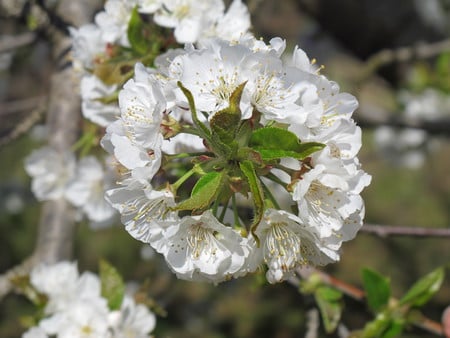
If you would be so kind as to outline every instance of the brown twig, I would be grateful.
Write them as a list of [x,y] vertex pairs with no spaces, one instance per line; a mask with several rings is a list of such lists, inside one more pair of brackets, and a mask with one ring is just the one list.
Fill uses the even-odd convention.
[[[55,67],[50,82],[50,89],[47,114],[47,125],[49,132],[49,145],[59,152],[63,153],[70,150],[78,137],[81,117],[80,100],[79,96],[75,94],[79,79],[70,67],[65,67],[69,62],[67,51],[71,45],[71,39],[49,25],[46,36],[51,37],[52,51]],[[35,250],[31,257],[0,276],[0,298],[9,293],[13,287],[9,281],[10,276],[28,273],[36,263],[51,263],[72,258],[73,236],[75,228],[75,217],[73,208],[64,198],[57,200],[47,201],[43,205],[38,229],[38,233]],[[93,10],[92,1],[84,0],[77,1],[63,0],[58,3],[58,14],[65,18],[70,18],[75,25],[79,25],[89,21]]]
[[[303,279],[307,279],[314,275],[318,276],[323,283],[332,287],[340,291],[344,294],[360,302],[365,301],[365,295],[364,291],[354,286],[328,274],[313,267],[304,267],[296,269],[295,273]],[[443,336],[444,332],[441,324],[426,317],[421,314],[415,318],[414,325],[438,336]],[[300,279],[294,276],[287,281],[296,287],[299,286]]]
[[0,53],[2,53],[12,51],[20,47],[28,45],[35,41],[37,35],[33,32],[27,32],[18,35],[10,36],[5,36],[0,39]]
[[369,117],[368,118],[369,114],[366,113],[362,114],[356,114],[355,117],[356,122],[363,128],[375,128],[383,126],[387,126],[395,128],[405,128],[420,129],[434,135],[443,135],[450,136],[450,119],[445,117],[433,120],[414,119],[408,119],[410,120],[396,118],[394,119],[389,116],[384,117],[380,115]]
[[396,236],[411,236],[423,238],[428,237],[441,237],[446,238],[450,237],[450,228],[424,228],[418,227],[396,226],[392,226],[373,224],[365,224],[359,231],[377,235],[381,237]]
[[404,62],[416,59],[424,59],[429,58],[450,50],[450,39],[446,39],[438,42],[430,43],[421,43],[414,46],[403,47],[395,49],[384,49],[371,56],[366,62],[366,69],[368,73],[372,73],[383,66],[395,62]]

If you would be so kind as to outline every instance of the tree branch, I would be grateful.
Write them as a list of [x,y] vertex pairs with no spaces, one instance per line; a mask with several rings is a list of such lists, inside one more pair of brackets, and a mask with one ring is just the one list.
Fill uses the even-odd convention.
[[[55,64],[54,70],[51,76],[47,118],[47,123],[49,134],[49,145],[61,153],[69,151],[77,139],[81,122],[80,98],[76,92],[80,81],[71,68],[66,66],[71,63],[67,52],[71,46],[71,39],[53,27],[47,26],[47,36],[51,37],[53,59]],[[44,202],[42,209],[38,231],[38,236],[34,252],[30,258],[0,276],[0,298],[9,293],[13,287],[8,278],[18,274],[28,274],[37,263],[51,263],[72,258],[73,236],[75,228],[74,209],[65,199]],[[86,0],[75,1],[67,0],[61,0],[55,13],[66,19],[70,18],[71,22],[78,26],[91,19],[93,8],[92,1]]]
[[[302,267],[295,270],[296,274],[302,278],[307,279],[313,275],[319,276],[321,282],[338,290],[344,294],[360,302],[365,301],[365,295],[364,291],[358,288],[313,267]],[[414,325],[423,329],[431,333],[439,336],[443,336],[444,332],[441,324],[430,319],[421,314],[415,318]],[[292,286],[298,287],[301,279],[295,276],[287,280]]]
[[28,45],[35,41],[37,35],[33,32],[26,32],[21,34],[12,36],[3,36],[0,40],[0,54],[3,53],[7,52],[12,51],[20,47]]
[[397,226],[393,226],[373,224],[365,224],[359,231],[373,234],[384,238],[390,236],[411,236],[423,238],[428,237],[441,237],[446,238],[450,237],[450,228],[425,228],[417,227]]
[[360,114],[356,113],[355,118],[356,122],[363,128],[375,128],[383,126],[387,126],[395,128],[405,128],[420,129],[425,131],[431,134],[436,135],[450,136],[450,119],[445,117],[438,119],[433,120],[415,119],[408,119],[410,120],[395,118],[395,119],[390,116],[385,117],[380,115],[368,117],[371,114]]
[[375,72],[376,70],[385,65],[395,62],[404,62],[416,59],[424,59],[429,58],[450,50],[450,39],[446,39],[441,41],[432,43],[421,43],[414,46],[403,47],[395,49],[384,49],[371,56],[366,62],[366,72],[371,73]]

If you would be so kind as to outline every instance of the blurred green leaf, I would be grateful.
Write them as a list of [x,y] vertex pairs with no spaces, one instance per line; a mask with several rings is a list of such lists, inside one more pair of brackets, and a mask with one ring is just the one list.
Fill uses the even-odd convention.
[[115,310],[120,309],[123,299],[125,291],[125,285],[122,277],[114,267],[110,264],[104,260],[100,260],[99,265],[99,272],[101,283],[101,294],[108,302],[108,306],[111,310]]
[[138,54],[143,55],[147,53],[149,49],[150,45],[149,40],[148,42],[143,33],[144,33],[144,25],[136,6],[132,11],[128,26],[127,35],[132,49],[138,53]]
[[320,286],[315,292],[315,298],[322,316],[322,318],[325,330],[328,333],[334,332],[338,325],[340,320],[343,308],[342,296],[341,292],[329,287],[325,286]]
[[389,279],[370,269],[364,268],[362,271],[362,276],[364,287],[366,294],[368,304],[371,310],[376,313],[380,312],[388,303],[390,296],[390,283]]
[[404,327],[404,321],[402,320],[392,320],[387,328],[382,334],[380,337],[381,338],[391,338],[398,337],[401,332],[403,331]]
[[418,280],[400,300],[399,304],[402,305],[416,306],[420,306],[426,303],[439,289],[443,281],[444,277],[444,270],[442,267],[435,270]]

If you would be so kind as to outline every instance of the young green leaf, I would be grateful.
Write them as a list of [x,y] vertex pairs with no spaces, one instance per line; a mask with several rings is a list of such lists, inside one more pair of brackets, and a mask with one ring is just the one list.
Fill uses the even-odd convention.
[[106,299],[108,303],[108,307],[112,310],[116,310],[120,309],[123,299],[125,291],[125,285],[123,280],[121,276],[118,272],[114,267],[104,260],[100,260],[99,265],[99,272],[101,284],[101,295]]
[[128,26],[127,35],[132,49],[139,54],[142,55],[146,54],[148,52],[150,44],[144,36],[143,33],[144,29],[144,25],[136,6],[132,11]]
[[327,333],[331,333],[335,331],[339,323],[343,309],[342,294],[341,292],[335,289],[325,286],[321,286],[315,291],[314,295],[320,311],[322,318],[325,330]]
[[444,270],[442,267],[435,270],[418,280],[400,300],[400,305],[420,306],[426,303],[439,289],[444,279]]
[[390,296],[390,283],[389,279],[383,276],[372,270],[366,268],[362,270],[362,277],[366,294],[367,301],[370,308],[375,314],[383,310],[383,308],[387,306]]
[[249,141],[249,146],[259,152],[264,160],[269,160],[278,159],[284,157],[292,157],[298,159],[303,159],[315,152],[322,149],[325,145],[315,142],[301,143],[295,134],[285,129],[274,127],[265,127],[255,130],[252,134]]
[[225,176],[225,172],[223,171],[220,172],[212,171],[201,177],[197,182],[192,191],[191,196],[187,199],[179,203],[175,208],[177,210],[191,210],[193,211],[202,210],[208,207],[217,197],[223,185],[223,181]]

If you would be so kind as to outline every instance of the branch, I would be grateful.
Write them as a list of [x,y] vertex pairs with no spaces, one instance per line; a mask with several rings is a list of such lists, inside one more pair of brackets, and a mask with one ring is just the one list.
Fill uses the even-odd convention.
[[384,238],[388,236],[411,236],[424,238],[427,237],[441,237],[446,238],[450,237],[450,228],[424,228],[416,227],[396,226],[392,226],[373,224],[365,224],[360,230],[360,231],[376,235],[380,237]]
[[[70,62],[67,51],[71,46],[71,39],[49,25],[47,35],[51,37],[53,58],[55,66],[51,79],[47,116],[47,124],[49,132],[49,145],[60,152],[70,151],[78,136],[81,119],[80,97],[75,93],[79,85],[79,79],[74,73],[71,67],[66,67]],[[64,199],[48,201],[43,204],[38,231],[38,236],[34,252],[30,258],[0,276],[0,299],[10,292],[13,287],[9,281],[10,277],[19,274],[28,274],[37,263],[51,263],[72,258],[73,238],[75,227],[75,220],[73,207]],[[92,1],[86,0],[75,1],[63,0],[58,3],[57,14],[64,18],[70,18],[75,25],[81,25],[90,19],[93,10]]]
[[433,43],[421,43],[414,46],[404,47],[393,49],[384,49],[371,56],[366,62],[366,70],[368,73],[372,73],[383,66],[395,62],[404,62],[416,59],[426,59],[440,54],[446,51],[450,51],[450,39],[446,39],[441,41]]
[[18,35],[10,36],[3,36],[0,40],[0,54],[3,53],[15,50],[16,49],[30,44],[34,42],[36,38],[36,34],[32,32],[27,32]]
[[[356,287],[315,268],[311,267],[303,267],[295,269],[296,274],[306,280],[314,274],[320,278],[321,282],[338,290],[344,294],[360,302],[365,301],[365,295],[364,291]],[[443,336],[444,332],[441,324],[430,319],[421,314],[415,318],[414,325],[423,329],[431,333],[439,336]],[[300,280],[299,278],[295,276],[287,280],[292,286],[298,287]]]
[[445,117],[439,119],[431,120],[421,120],[417,119],[411,120],[401,119],[395,118],[394,120],[391,116],[384,117],[380,115],[368,117],[370,114],[356,114],[355,119],[358,124],[363,128],[375,128],[383,126],[387,126],[395,128],[405,128],[420,129],[425,131],[431,134],[436,135],[450,136],[450,119]]

